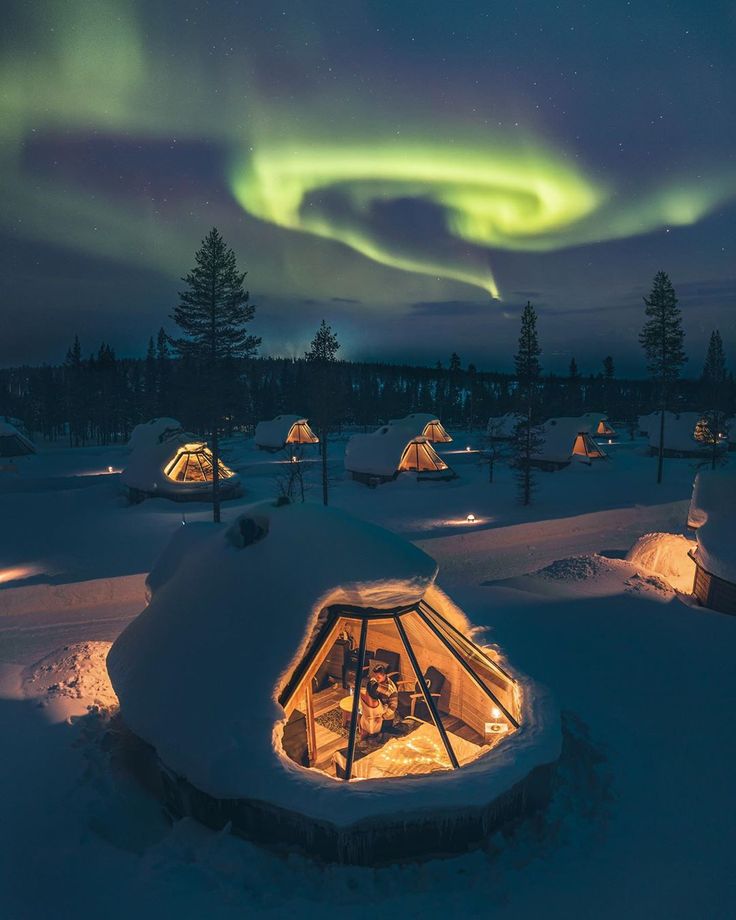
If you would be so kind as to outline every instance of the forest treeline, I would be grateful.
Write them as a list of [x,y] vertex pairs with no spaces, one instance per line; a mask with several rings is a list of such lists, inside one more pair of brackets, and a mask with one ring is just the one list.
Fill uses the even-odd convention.
[[[146,358],[118,358],[112,346],[103,343],[96,352],[84,357],[82,345],[76,338],[62,364],[0,369],[0,415],[20,420],[26,429],[51,441],[67,438],[72,445],[124,443],[137,423],[160,415],[172,416],[193,432],[207,435],[209,424],[204,371],[193,358],[174,357],[164,330],[150,341]],[[433,367],[336,361],[331,382],[338,426],[371,426],[414,411],[435,413],[450,427],[483,427],[489,418],[518,408],[518,386],[514,374],[478,370],[455,355]],[[256,357],[231,361],[223,376],[223,432],[250,431],[256,422],[283,413],[310,413],[307,395],[313,391],[311,376],[318,371],[307,359]],[[601,411],[623,426],[634,427],[637,416],[657,407],[653,381],[617,378],[612,358],[604,357],[598,374],[581,376],[573,359],[567,376],[545,375],[540,378],[540,407],[546,417],[578,415],[590,411]],[[672,397],[672,409],[703,410],[706,405],[701,379],[679,379]],[[727,377],[724,404],[730,415],[736,408],[736,388],[732,374]]]

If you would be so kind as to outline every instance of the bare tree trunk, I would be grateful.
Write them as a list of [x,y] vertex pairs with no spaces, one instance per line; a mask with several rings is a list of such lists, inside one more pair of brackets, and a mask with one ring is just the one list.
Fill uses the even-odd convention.
[[659,442],[658,461],[657,484],[661,484],[663,476],[664,443],[664,426],[665,410],[663,405],[660,411],[660,431]]

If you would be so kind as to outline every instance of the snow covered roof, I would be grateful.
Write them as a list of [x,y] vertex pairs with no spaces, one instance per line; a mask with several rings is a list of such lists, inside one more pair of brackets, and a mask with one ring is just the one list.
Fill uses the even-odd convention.
[[508,439],[512,438],[519,418],[517,414],[509,412],[501,416],[489,418],[486,432],[489,437],[503,439]]
[[702,470],[697,473],[693,485],[693,489],[688,514],[688,526],[695,529],[699,527],[707,521],[710,516],[723,512],[736,518],[736,470],[716,470]]
[[488,801],[525,777],[534,766],[556,760],[561,736],[556,708],[545,691],[523,680],[524,718],[512,744],[501,745],[461,770],[416,777],[341,783],[318,770],[305,768],[286,758],[281,746],[284,712],[277,698],[310,641],[323,608],[337,603],[387,609],[424,598],[464,633],[469,627],[463,615],[435,585],[436,563],[421,550],[394,534],[335,509],[311,503],[278,507],[262,502],[249,508],[228,527],[201,522],[181,527],[147,581],[152,593],[150,605],[117,637],[106,664],[127,726],[155,748],[163,762],[198,788],[217,798],[249,798],[344,826],[364,818],[414,810],[463,808]]
[[[566,463],[571,460],[575,452],[576,441],[579,435],[590,440],[591,421],[588,417],[564,417],[549,419],[542,428],[542,443],[538,452],[534,455],[536,459],[552,462]],[[599,454],[603,453],[601,449],[591,442],[590,449]]]
[[0,457],[14,457],[36,452],[35,445],[13,425],[9,422],[0,420]]
[[[700,449],[707,450],[710,446],[695,440],[695,430],[698,423],[702,418],[702,413],[694,412],[675,413],[667,411],[665,415],[664,432],[664,450],[688,452]],[[659,411],[651,415],[648,430],[650,448],[658,448],[660,440]]]
[[[211,456],[205,442],[193,434],[180,430],[161,441],[155,440],[140,442],[131,454],[126,467],[121,474],[121,483],[129,489],[148,494],[175,495],[181,496],[211,492],[211,481],[175,481],[166,473],[166,469],[179,452],[185,449],[195,452],[204,448],[207,454]],[[222,488],[230,490],[239,484],[239,477],[234,473],[221,481]]]
[[386,425],[371,433],[353,435],[347,442],[344,465],[347,471],[373,476],[390,477],[398,470],[404,452],[410,443],[427,443],[427,439],[419,436],[414,436],[401,425]]
[[151,419],[134,427],[127,445],[130,450],[134,450],[140,447],[146,447],[153,444],[159,443],[177,433],[182,431],[182,424],[173,418],[165,417]]
[[259,422],[256,427],[254,441],[257,446],[274,449],[279,449],[284,446],[294,425],[304,425],[308,427],[308,419],[298,415],[279,415],[273,419]]
[[435,415],[428,413],[412,413],[402,418],[389,420],[388,426],[401,428],[408,434],[416,437],[423,436],[431,441],[452,442],[452,438],[446,431],[440,420]]

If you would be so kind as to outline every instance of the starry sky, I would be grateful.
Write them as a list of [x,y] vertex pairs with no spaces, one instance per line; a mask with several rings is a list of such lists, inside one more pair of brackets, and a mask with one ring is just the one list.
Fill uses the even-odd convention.
[[215,224],[236,252],[258,310],[252,331],[262,336],[264,354],[299,355],[323,315],[338,332],[346,358],[434,363],[454,350],[483,369],[511,370],[521,308],[528,298],[537,306],[543,369],[564,374],[573,354],[584,373],[597,372],[605,355],[613,355],[619,373],[644,373],[637,337],[643,318],[642,300],[657,269],[668,270],[681,300],[692,372],[699,371],[710,329],[720,327],[733,368],[736,351],[736,4],[719,0],[583,0],[514,2],[425,0],[210,0],[5,0],[0,38],[0,291],[2,365],[61,361],[75,332],[88,351],[109,340],[121,355],[140,355],[161,324],[174,331],[169,316],[200,239]]

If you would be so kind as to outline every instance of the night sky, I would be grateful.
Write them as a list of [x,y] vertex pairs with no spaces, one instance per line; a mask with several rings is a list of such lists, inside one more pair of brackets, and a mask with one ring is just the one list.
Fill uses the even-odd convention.
[[2,327],[0,364],[59,362],[76,332],[86,352],[109,340],[120,355],[138,355],[168,317],[200,239],[216,224],[246,269],[264,354],[300,354],[322,316],[335,326],[346,357],[433,362],[455,350],[484,369],[511,369],[521,305],[531,298],[538,310],[543,369],[564,372],[573,354],[583,372],[598,371],[604,355],[613,354],[619,373],[643,373],[637,334],[643,320],[642,300],[657,269],[669,271],[683,307],[691,374],[700,370],[710,329],[720,327],[732,369],[736,355],[736,4],[717,0],[552,2],[287,0],[188,2],[184,0],[5,0],[0,38],[0,260]]

